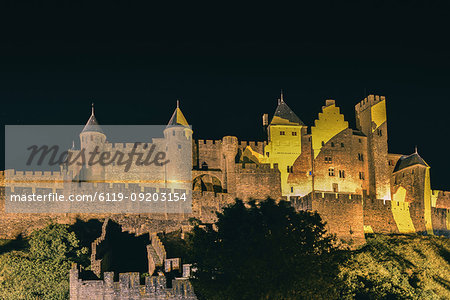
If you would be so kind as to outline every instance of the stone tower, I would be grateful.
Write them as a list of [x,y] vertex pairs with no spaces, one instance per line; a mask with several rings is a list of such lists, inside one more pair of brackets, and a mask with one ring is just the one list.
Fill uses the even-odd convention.
[[167,187],[179,189],[183,189],[188,191],[192,188],[191,185],[192,178],[191,174],[192,166],[192,136],[193,132],[179,107],[179,101],[177,101],[177,106],[168,124],[164,130],[164,135],[166,143],[166,149],[164,149],[167,155],[167,158],[170,162],[164,166],[165,168]]
[[238,153],[238,141],[237,137],[233,136],[226,136],[222,139],[223,167],[222,167],[224,171],[225,169],[224,186],[228,193],[232,193],[236,192],[236,172],[235,168],[236,160],[236,156]]
[[430,167],[422,158],[418,153],[416,148],[416,152],[410,155],[405,155],[400,158],[395,166],[393,173],[392,198],[396,201],[405,202],[423,208],[423,217],[420,221],[420,225],[417,221],[415,225],[417,231],[425,231],[429,234],[433,233],[432,219],[431,215],[432,205],[432,196],[430,174]]
[[386,105],[386,101],[384,96],[370,95],[355,106],[356,118],[356,127],[367,136],[367,140],[369,175],[369,193],[370,197],[378,199],[391,200],[390,183],[390,172],[388,162],[387,126]]
[[264,162],[271,163],[270,165],[277,164],[281,175],[281,181],[282,195],[287,196],[292,195],[293,191],[287,181],[289,174],[293,172],[293,165],[295,161],[301,153],[301,137],[306,131],[302,129],[307,127],[304,124],[300,119],[290,108],[285,102],[283,98],[283,93],[281,93],[275,113],[267,129],[268,138],[268,142],[264,152],[265,157]]
[[[82,131],[79,136],[80,140],[81,150],[85,152],[85,155],[87,159],[82,166],[79,174],[81,180],[100,180],[104,179],[104,167],[99,164],[98,163],[92,166],[89,166],[89,158],[92,152],[97,150],[98,152],[102,152],[106,142],[106,136],[97,121],[94,112],[94,105],[92,105],[91,115]],[[98,159],[98,155],[97,155],[95,159]]]

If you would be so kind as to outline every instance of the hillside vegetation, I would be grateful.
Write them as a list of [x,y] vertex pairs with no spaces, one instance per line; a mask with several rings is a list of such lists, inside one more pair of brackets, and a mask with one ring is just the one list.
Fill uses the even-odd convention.
[[75,233],[70,231],[67,225],[53,224],[49,224],[47,227],[33,232],[29,239],[7,240],[0,241],[0,299],[68,299],[69,293],[69,271],[72,263],[76,262],[79,263],[86,261],[87,257],[88,249],[79,246],[79,241]]
[[[450,299],[450,239],[432,236],[406,235],[367,235],[367,243],[359,249],[352,251],[334,248],[333,238],[326,233],[319,215],[305,212],[296,212],[286,203],[269,201],[247,206],[238,201],[221,213],[215,229],[199,225],[183,240],[175,233],[161,235],[169,257],[182,257],[183,263],[193,263],[197,269],[193,282],[197,296],[201,299]],[[75,262],[89,269],[89,254],[86,246],[91,239],[90,235],[76,233],[66,225],[49,224],[46,228],[36,231],[28,238],[9,241],[0,241],[0,299],[67,299],[69,290],[69,268]]]
[[344,294],[345,298],[376,299],[450,299],[450,240],[442,237],[411,235],[376,235],[367,237],[367,244],[358,250],[348,253],[345,259],[339,265],[339,278],[345,287]]

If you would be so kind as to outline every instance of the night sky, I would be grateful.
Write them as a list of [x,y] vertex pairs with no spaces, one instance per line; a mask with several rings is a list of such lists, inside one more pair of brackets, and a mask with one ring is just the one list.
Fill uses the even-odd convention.
[[194,2],[157,4],[141,1],[102,1],[95,5],[66,0],[53,2],[29,1],[26,5],[12,1],[2,2],[0,9],[0,98],[2,106],[0,116],[2,124],[83,124],[89,119],[91,102],[95,103],[96,115],[100,124],[167,124],[179,98],[183,113],[193,127],[195,138],[219,139],[226,135],[235,135],[244,140],[264,140],[261,118],[263,113],[273,114],[280,91],[284,89],[285,101],[307,125],[312,125],[326,99],[335,99],[351,126],[355,128],[354,105],[370,93],[387,96],[389,147],[391,153],[412,153],[416,144],[421,155],[432,167],[432,188],[450,190],[448,179],[448,123],[450,107],[450,75],[449,8],[445,1],[361,1],[316,1],[312,4],[292,6],[249,6],[212,3],[194,6]]

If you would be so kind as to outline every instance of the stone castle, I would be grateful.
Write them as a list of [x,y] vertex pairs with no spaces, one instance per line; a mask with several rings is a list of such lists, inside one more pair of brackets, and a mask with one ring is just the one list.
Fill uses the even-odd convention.
[[[420,156],[417,151],[406,155],[389,153],[386,102],[384,96],[370,95],[355,105],[356,129],[351,129],[334,100],[327,100],[313,126],[305,125],[286,103],[282,93],[271,121],[266,113],[263,117],[263,125],[267,133],[267,141],[241,141],[235,136],[226,136],[219,140],[192,139],[192,131],[178,104],[164,132],[166,142],[176,142],[180,146],[192,145],[192,176],[189,190],[192,194],[192,213],[116,214],[87,213],[83,214],[5,214],[3,201],[0,214],[0,236],[6,238],[28,233],[33,229],[44,226],[49,220],[65,223],[73,223],[77,219],[111,219],[118,223],[124,231],[139,235],[188,229],[188,218],[195,217],[206,223],[215,222],[215,213],[238,198],[246,200],[271,198],[289,200],[296,209],[317,211],[327,223],[328,230],[344,243],[353,247],[365,243],[364,233],[414,233],[450,236],[450,192],[431,189],[430,167]],[[72,169],[62,168],[60,172],[26,172],[6,169],[2,177],[17,178],[32,176],[39,182],[57,181],[69,175],[74,179],[81,174],[105,178],[105,169]],[[124,151],[130,151],[134,144],[113,145],[108,142],[93,112],[80,136],[80,143],[87,148],[97,145],[104,147],[122,147]],[[145,186],[123,184],[122,190],[145,190]],[[109,279],[103,283],[111,285],[113,281]]]
[[[122,231],[137,236],[149,235],[146,251],[149,275],[153,275],[167,260],[155,233],[189,229],[189,218],[196,217],[206,224],[215,222],[217,211],[239,198],[246,200],[271,198],[289,200],[297,210],[317,211],[327,223],[328,230],[336,235],[339,240],[353,248],[365,242],[365,233],[414,233],[450,236],[450,192],[431,189],[430,167],[416,151],[408,155],[388,153],[386,101],[384,96],[370,95],[355,105],[357,129],[351,129],[334,100],[327,100],[313,126],[306,126],[286,103],[281,95],[270,123],[267,113],[263,117],[263,125],[267,133],[267,141],[241,141],[235,136],[226,136],[219,140],[192,139],[193,133],[178,104],[164,132],[164,138],[152,142],[159,147],[172,143],[174,150],[189,146],[193,150],[183,153],[192,156],[192,177],[188,186],[179,187],[192,193],[192,212],[164,213],[48,213],[44,214],[22,213],[5,213],[3,196],[0,209],[0,238],[11,238],[45,226],[49,221],[72,224],[78,219],[85,220],[96,219],[105,220],[102,236],[92,243],[92,268],[100,280],[94,281],[81,279],[76,268],[71,271],[71,298],[76,299],[91,295],[116,297],[142,293],[149,299],[156,297],[171,299],[176,296],[195,299],[185,275],[173,281],[172,288],[167,287],[164,275],[147,277],[143,286],[135,273],[121,274],[117,283],[106,258],[99,254],[106,230],[108,219],[120,225]],[[5,177],[22,183],[24,178],[32,178],[34,185],[14,186],[14,189],[64,189],[60,182],[67,178],[105,179],[117,166],[112,165],[105,168],[64,167],[58,172],[42,172],[7,170],[1,174],[2,184],[1,194],[5,196]],[[125,152],[133,151],[134,144],[109,143],[93,112],[80,135],[81,148],[119,148]],[[118,188],[122,191],[147,191],[145,184],[126,183],[138,179],[155,180],[154,174],[130,172],[122,181],[106,188]],[[170,170],[164,174],[165,181],[173,175]]]
[[[160,213],[140,216],[159,225],[142,223],[140,228],[132,228],[136,231],[158,232],[162,229],[176,227],[190,217],[197,217],[206,223],[214,222],[215,212],[235,199],[264,199],[268,197],[289,200],[299,209],[310,209],[319,211],[328,223],[331,232],[339,233],[345,239],[363,239],[364,232],[375,232],[448,234],[449,224],[450,192],[431,190],[430,167],[417,152],[407,155],[388,153],[386,99],[382,96],[370,95],[355,105],[357,129],[351,129],[334,100],[327,100],[313,126],[306,126],[286,103],[282,93],[270,123],[267,113],[262,118],[268,136],[267,141],[241,141],[235,136],[226,136],[221,140],[192,140],[192,131],[178,104],[164,132],[164,144],[159,140],[152,143],[159,147],[172,143],[180,148],[192,145],[192,152],[183,152],[192,155],[192,183],[181,188],[192,189],[192,214]],[[7,170],[1,175],[14,179],[31,178],[37,182],[35,188],[45,188],[51,181],[53,189],[65,189],[60,184],[69,173],[71,178],[83,177],[105,179],[105,174],[114,173],[116,165],[105,167],[84,167],[61,168],[61,172],[42,172]],[[10,220],[9,225],[1,222],[0,232],[1,236],[13,236],[34,227],[26,225],[12,226],[14,219],[29,219],[30,223],[38,223],[43,219],[55,218],[66,221],[78,217],[86,219],[100,217],[104,220],[105,214],[93,215],[51,214],[36,216],[32,214],[4,214],[2,208],[2,220]],[[126,152],[132,151],[134,143],[109,143],[93,112],[80,135],[81,148],[91,149],[95,146],[106,148],[119,148]],[[125,182],[135,179],[155,179],[147,172],[136,173],[128,172],[127,178],[120,178]],[[145,190],[145,186],[138,186],[131,184],[123,184],[122,189]],[[172,177],[170,169],[165,177]],[[75,153],[80,150],[70,149]],[[112,218],[120,219],[120,215]]]

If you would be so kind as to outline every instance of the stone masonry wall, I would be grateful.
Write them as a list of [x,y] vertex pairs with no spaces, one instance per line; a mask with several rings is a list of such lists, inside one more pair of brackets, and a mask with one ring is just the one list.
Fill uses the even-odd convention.
[[115,300],[124,299],[131,299],[135,300],[139,299],[154,300],[194,300],[198,298],[195,295],[191,284],[187,278],[177,278],[172,281],[172,287],[168,288],[165,276],[152,276],[145,277],[145,282],[142,286],[140,282],[140,273],[123,273],[119,274],[119,282],[113,282],[114,272],[104,272],[104,280],[83,280],[79,278],[79,272],[75,264],[70,271],[70,300],[103,299]]
[[326,223],[327,230],[331,233],[336,235],[339,240],[349,245],[353,248],[357,247],[365,242],[364,231],[362,198],[360,195],[336,193],[324,193],[316,192],[313,199],[311,193],[302,198],[296,198],[292,199],[295,208],[299,210],[304,210],[317,211]]

